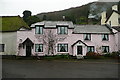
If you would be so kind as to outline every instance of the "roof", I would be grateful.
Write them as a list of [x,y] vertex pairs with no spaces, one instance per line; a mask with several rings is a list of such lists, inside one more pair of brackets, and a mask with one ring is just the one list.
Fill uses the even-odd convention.
[[113,26],[112,28],[118,31],[119,33],[120,31],[120,26]]
[[33,44],[31,45],[35,44],[28,38],[21,44]]
[[84,41],[79,40],[75,42],[72,46],[72,47],[79,42],[83,43],[86,47],[88,45],[83,42]]
[[30,28],[23,20],[20,16],[1,16],[0,18],[2,21],[2,29],[0,29],[0,31],[4,32],[9,31],[16,31],[23,27],[27,29],[31,29]]
[[114,12],[120,15],[120,13],[118,11],[112,10],[112,11],[109,16],[108,16],[106,21],[104,22],[107,22],[113,13]]
[[106,34],[112,33],[111,29],[107,26],[105,25],[75,25],[75,27],[73,33],[105,33],[103,34],[107,33]]
[[31,27],[35,27],[35,25],[44,25],[45,28],[56,28],[58,26],[68,26],[68,28],[74,28],[74,26],[72,22],[73,21],[41,21],[43,22],[39,22],[31,25]]

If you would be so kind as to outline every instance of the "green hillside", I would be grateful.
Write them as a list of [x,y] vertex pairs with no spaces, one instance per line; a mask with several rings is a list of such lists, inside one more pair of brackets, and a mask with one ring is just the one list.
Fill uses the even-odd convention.
[[[72,8],[59,11],[44,13],[37,14],[36,16],[42,20],[49,20],[53,21],[58,20],[63,20],[63,16],[65,16],[65,20],[70,21],[72,21],[76,24],[99,24],[100,22],[99,23],[100,19],[100,15],[102,11],[108,11],[108,14],[111,10],[112,5],[117,4],[119,3],[107,2],[93,2],[91,3],[77,7]],[[92,18],[88,19],[89,15],[95,16],[95,17],[91,19]]]

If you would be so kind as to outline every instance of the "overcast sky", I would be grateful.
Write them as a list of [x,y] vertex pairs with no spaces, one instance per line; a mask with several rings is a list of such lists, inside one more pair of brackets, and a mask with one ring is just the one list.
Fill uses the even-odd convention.
[[0,0],[0,16],[14,16],[18,15],[22,16],[22,12],[25,10],[30,10],[32,12],[32,16],[33,15],[44,12],[58,11],[61,10],[68,9],[68,8],[80,6],[94,1],[99,1],[97,0]]

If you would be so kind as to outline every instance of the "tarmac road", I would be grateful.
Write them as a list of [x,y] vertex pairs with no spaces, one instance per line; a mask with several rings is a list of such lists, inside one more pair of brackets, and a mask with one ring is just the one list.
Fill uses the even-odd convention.
[[71,61],[53,61],[37,60],[2,60],[2,77],[5,78],[118,78],[119,73],[118,72],[119,69],[118,68],[120,63],[119,63],[115,60],[87,60]]

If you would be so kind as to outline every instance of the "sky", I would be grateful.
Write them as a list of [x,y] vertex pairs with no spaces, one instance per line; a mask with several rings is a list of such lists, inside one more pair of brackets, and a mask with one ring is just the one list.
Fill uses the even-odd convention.
[[91,2],[97,1],[99,0],[0,0],[0,16],[13,16],[20,15],[22,18],[23,14],[22,16],[23,11],[28,10],[30,10],[32,13],[32,15],[37,15],[35,14],[46,12],[57,11],[67,9],[73,7],[75,7],[83,5]]

